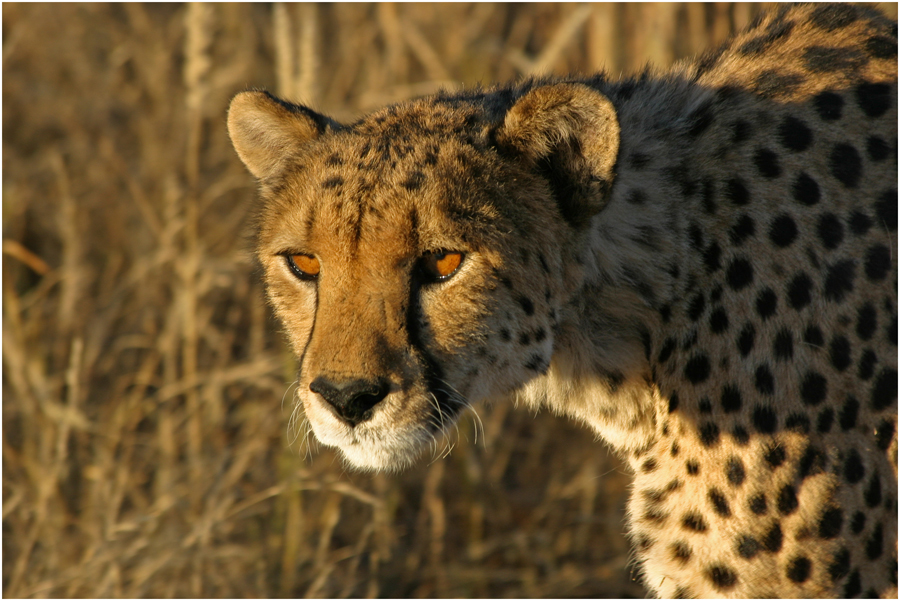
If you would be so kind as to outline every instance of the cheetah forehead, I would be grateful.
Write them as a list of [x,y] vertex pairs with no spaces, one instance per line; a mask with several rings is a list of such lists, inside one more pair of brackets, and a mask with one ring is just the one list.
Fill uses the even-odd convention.
[[492,122],[473,105],[461,103],[450,108],[433,99],[386,108],[308,145],[266,192],[265,222],[282,224],[278,231],[305,240],[316,231],[348,238],[389,235],[404,237],[409,244],[429,250],[452,247],[467,250],[496,245],[505,232],[518,232],[523,236],[551,217],[549,208],[523,184],[540,185],[539,181],[514,161],[502,156],[491,143]]

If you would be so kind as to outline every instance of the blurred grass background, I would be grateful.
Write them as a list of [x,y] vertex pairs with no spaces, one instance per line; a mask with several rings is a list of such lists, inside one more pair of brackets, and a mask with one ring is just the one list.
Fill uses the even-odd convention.
[[628,478],[620,462],[586,430],[566,420],[502,405],[480,410],[485,432],[475,444],[474,420],[464,416],[452,454],[395,476],[348,473],[331,450],[314,448],[310,458],[287,430],[295,365],[263,300],[260,276],[252,261],[248,223],[255,199],[254,183],[235,155],[225,134],[224,115],[230,96],[247,87],[263,87],[341,119],[438,88],[508,80],[535,73],[631,73],[649,62],[662,66],[719,42],[764,8],[756,4],[255,4],[3,4],[3,595],[9,597],[601,597],[644,596],[632,578],[622,516]]

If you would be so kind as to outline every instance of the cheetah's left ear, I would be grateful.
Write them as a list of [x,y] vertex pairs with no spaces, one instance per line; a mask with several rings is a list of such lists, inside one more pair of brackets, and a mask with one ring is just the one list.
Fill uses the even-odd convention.
[[620,129],[614,107],[607,97],[586,85],[563,83],[536,88],[519,99],[508,112],[502,125],[496,133],[495,140],[502,147],[520,156],[547,179],[554,192],[563,217],[573,225],[582,227],[605,206],[613,179],[619,144]]
[[245,91],[234,97],[228,111],[227,123],[229,135],[240,158],[255,177],[261,180],[279,173],[297,150],[329,130],[340,129],[339,123],[306,107],[284,101],[264,91]]

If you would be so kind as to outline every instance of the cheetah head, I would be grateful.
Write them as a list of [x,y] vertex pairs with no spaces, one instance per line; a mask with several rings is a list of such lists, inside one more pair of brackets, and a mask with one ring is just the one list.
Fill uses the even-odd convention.
[[581,84],[543,85],[506,101],[433,97],[389,107],[347,126],[257,90],[235,96],[227,118],[234,149],[261,185],[257,254],[265,272],[268,297],[300,362],[298,397],[318,441],[339,448],[351,465],[365,469],[396,469],[409,464],[470,404],[513,391],[549,370],[565,302],[583,277],[575,251],[590,219],[603,207],[611,184],[620,137],[614,108],[603,95]]

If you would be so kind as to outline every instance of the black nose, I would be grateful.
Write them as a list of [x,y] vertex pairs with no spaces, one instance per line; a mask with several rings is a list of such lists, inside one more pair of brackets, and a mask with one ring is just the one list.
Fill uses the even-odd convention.
[[388,391],[388,383],[378,380],[365,380],[361,379],[341,381],[333,381],[320,375],[310,383],[310,390],[320,395],[333,407],[337,414],[352,426],[356,425],[371,418],[373,413],[372,408],[384,399]]

